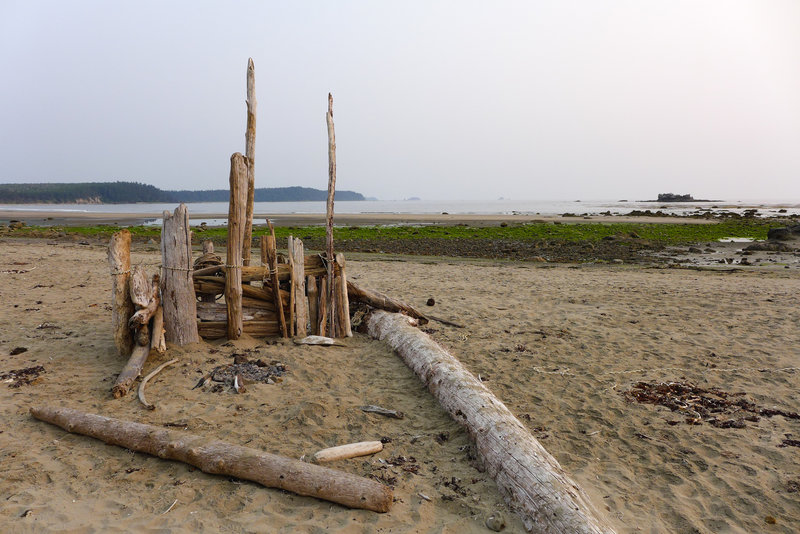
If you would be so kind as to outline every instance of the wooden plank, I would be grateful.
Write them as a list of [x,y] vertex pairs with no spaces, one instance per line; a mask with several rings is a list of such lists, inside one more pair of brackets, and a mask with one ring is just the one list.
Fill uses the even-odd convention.
[[196,325],[196,299],[192,277],[193,271],[191,245],[191,234],[187,206],[182,204],[172,212],[164,211],[161,238],[162,266],[161,292],[165,297],[162,302],[164,318],[165,337],[166,341],[182,345],[199,341]]
[[319,322],[318,335],[322,336],[326,336],[328,332],[328,302],[327,279],[326,275],[319,277],[320,288],[319,289],[319,297],[318,312]]

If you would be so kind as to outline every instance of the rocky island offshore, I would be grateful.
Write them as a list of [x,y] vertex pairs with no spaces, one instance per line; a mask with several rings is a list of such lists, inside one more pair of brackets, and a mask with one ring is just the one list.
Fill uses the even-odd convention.
[[693,202],[721,202],[721,200],[699,199],[694,198],[689,194],[659,193],[657,199],[653,200],[644,200],[640,202],[653,202],[670,203]]

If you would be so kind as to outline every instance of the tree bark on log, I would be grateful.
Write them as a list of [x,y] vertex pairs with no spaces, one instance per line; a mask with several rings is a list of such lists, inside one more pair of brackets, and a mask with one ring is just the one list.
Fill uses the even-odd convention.
[[119,356],[126,357],[130,354],[134,344],[132,334],[127,323],[134,312],[134,306],[129,293],[131,235],[129,230],[124,229],[113,234],[109,243],[108,252],[108,257],[112,281],[112,326],[115,344]]
[[256,123],[256,105],[254,67],[253,59],[249,57],[247,71],[246,95],[247,115],[246,138],[245,154],[247,166],[247,186],[246,217],[244,229],[243,250],[243,265],[248,266],[251,262],[252,229],[254,205],[254,170]]
[[326,249],[327,271],[327,291],[326,296],[328,300],[328,331],[335,336],[336,319],[334,265],[333,225],[336,172],[336,147],[333,117],[333,98],[329,92],[328,99],[328,111],[326,115],[326,120],[328,135],[329,174],[328,191],[326,207]]
[[345,258],[343,253],[336,253],[335,258],[337,274],[336,279],[336,290],[337,296],[336,300],[337,310],[337,331],[340,337],[353,337],[350,319],[348,291],[347,288],[347,280],[345,268]]
[[53,424],[71,432],[96,438],[106,443],[149,454],[160,458],[180,461],[194,466],[206,473],[235,477],[256,482],[267,487],[283,489],[297,494],[331,501],[348,507],[387,512],[392,504],[392,491],[378,482],[344,472],[260,451],[255,449],[161,427],[109,418],[66,408],[37,407],[30,410],[35,418]]
[[423,313],[411,306],[403,302],[374,291],[364,289],[350,281],[347,281],[347,291],[349,299],[367,304],[371,307],[391,312],[399,312],[419,320],[420,324],[426,324],[430,321]]
[[187,207],[183,203],[172,213],[164,211],[161,237],[162,267],[162,275],[161,293],[163,297],[162,303],[164,316],[165,340],[181,346],[199,341],[196,324],[196,299],[192,276],[191,234]]
[[225,285],[225,299],[228,311],[227,330],[228,339],[234,340],[239,339],[242,333],[242,255],[245,225],[247,196],[247,168],[245,158],[238,152],[231,155],[230,182],[230,196],[228,220],[228,231]]
[[503,403],[496,398],[486,386],[462,366],[460,362],[420,330],[410,326],[408,318],[398,314],[375,310],[366,320],[369,335],[388,343],[417,375],[454,420],[463,425],[475,442],[477,451],[487,471],[495,480],[511,506],[520,512],[526,528],[529,532],[554,533],[608,534],[614,532],[596,513],[587,496]]
[[149,355],[151,349],[149,341],[146,345],[136,345],[131,353],[128,361],[120,373],[112,389],[113,398],[120,398],[125,396],[131,388],[132,383],[141,375],[142,369]]

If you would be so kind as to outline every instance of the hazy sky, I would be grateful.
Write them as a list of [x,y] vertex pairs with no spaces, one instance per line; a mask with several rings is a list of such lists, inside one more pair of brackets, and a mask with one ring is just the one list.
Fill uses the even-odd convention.
[[258,108],[256,182],[258,187],[299,185],[325,189],[327,181],[326,93],[334,94],[339,187],[387,200],[415,196],[425,199],[652,199],[660,192],[691,193],[696,197],[800,199],[800,3],[796,0],[647,1],[555,0],[548,1],[258,2],[66,1],[0,0],[0,182],[133,180],[169,189],[227,188],[230,154],[244,149],[246,64],[249,56],[255,61]]

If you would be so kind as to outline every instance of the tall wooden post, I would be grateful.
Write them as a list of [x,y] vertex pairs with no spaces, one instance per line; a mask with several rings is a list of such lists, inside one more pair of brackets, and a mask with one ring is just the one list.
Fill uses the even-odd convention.
[[124,229],[113,234],[108,246],[108,258],[112,280],[112,326],[116,348],[120,357],[128,358],[133,347],[133,338],[128,325],[129,319],[134,312],[134,306],[129,293],[129,283],[131,264],[130,259],[131,237],[129,230]]
[[336,148],[333,115],[333,101],[332,96],[329,92],[328,99],[328,109],[326,120],[328,133],[329,177],[326,210],[327,219],[326,232],[327,287],[328,309],[328,331],[335,334],[336,317],[335,294],[334,271],[333,222],[336,173]]
[[243,329],[242,300],[242,255],[246,214],[247,192],[247,166],[244,156],[238,152],[231,155],[231,165],[229,181],[230,185],[230,193],[228,223],[225,294],[227,313],[227,338],[235,340],[241,336]]
[[256,102],[255,89],[254,66],[252,58],[249,58],[247,72],[247,115],[246,142],[245,153],[247,165],[247,185],[246,218],[244,229],[243,258],[243,265],[250,265],[251,261],[252,228],[253,222],[254,200],[254,169],[255,147],[256,121]]
[[191,235],[187,206],[182,204],[172,213],[164,211],[161,237],[162,269],[161,287],[163,298],[165,340],[180,345],[198,342],[196,299],[192,274]]
[[304,337],[307,335],[308,313],[308,302],[306,296],[306,284],[304,264],[304,246],[302,240],[295,238],[290,253],[292,256],[292,286],[294,293],[294,303],[295,309],[294,316],[296,325],[295,330],[297,336]]
[[[266,246],[266,262],[269,272],[275,307],[282,337],[286,338],[290,336],[286,324],[284,310],[280,293],[279,281],[277,271],[277,254],[274,228],[270,220],[266,219],[271,235],[263,237],[266,238],[262,242],[262,246]],[[262,251],[262,258],[264,253]]]
[[349,309],[349,301],[347,289],[347,280],[345,268],[345,258],[343,253],[337,253],[335,256],[336,268],[338,272],[336,279],[337,307],[337,314],[338,318],[337,331],[340,337],[353,337],[350,320]]

